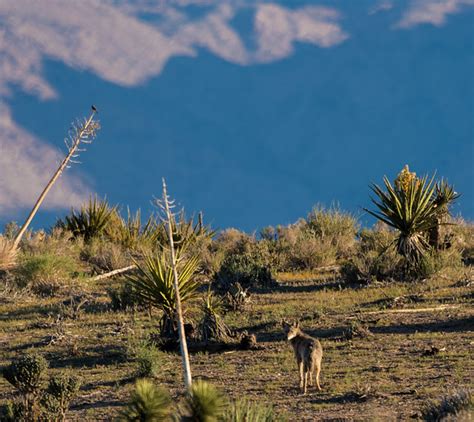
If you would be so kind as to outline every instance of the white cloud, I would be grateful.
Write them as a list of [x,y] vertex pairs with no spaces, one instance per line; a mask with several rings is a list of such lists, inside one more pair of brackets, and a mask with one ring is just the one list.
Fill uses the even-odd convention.
[[333,9],[323,7],[309,6],[294,10],[287,9],[275,4],[265,3],[257,6],[255,21],[256,34],[258,45],[258,50],[255,55],[256,61],[267,62],[283,58],[291,54],[293,50],[293,43],[296,41],[310,43],[323,47],[329,47],[339,44],[348,38],[347,34],[343,31],[338,23],[339,13]]
[[441,26],[445,24],[448,15],[458,13],[462,11],[463,7],[470,6],[474,6],[474,0],[412,0],[408,8],[396,26],[400,28],[409,28],[421,24],[431,24],[435,26]]
[[[31,208],[56,168],[63,156],[55,149],[38,139],[19,127],[13,122],[10,112],[5,104],[0,103],[0,166],[1,170],[0,185],[0,216],[4,216],[19,208]],[[47,196],[43,208],[48,209],[62,208],[81,204],[88,196],[89,191],[80,178],[71,174],[71,170],[66,170]]]

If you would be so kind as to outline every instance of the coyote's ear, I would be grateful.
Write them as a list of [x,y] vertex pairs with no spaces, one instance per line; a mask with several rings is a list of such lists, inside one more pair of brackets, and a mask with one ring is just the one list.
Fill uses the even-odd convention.
[[297,320],[294,325],[296,328],[300,328],[300,322],[301,321]]

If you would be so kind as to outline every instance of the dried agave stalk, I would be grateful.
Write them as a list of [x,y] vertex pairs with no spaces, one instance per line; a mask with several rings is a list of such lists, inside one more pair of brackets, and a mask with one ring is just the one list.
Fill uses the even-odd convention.
[[[92,105],[92,112],[88,119],[81,121],[78,120],[73,123],[65,142],[67,149],[67,154],[54,174],[40,195],[35,204],[21,228],[12,243],[10,253],[10,260],[16,253],[19,243],[49,191],[66,168],[69,168],[72,163],[79,163],[76,159],[81,152],[85,151],[84,144],[91,144],[97,132],[100,128],[99,122],[94,119],[97,109]],[[10,261],[6,260],[4,265],[4,263],[3,258],[0,261],[0,267],[2,267]]]
[[174,285],[176,307],[176,311],[178,322],[178,330],[184,375],[185,386],[188,392],[191,392],[192,382],[192,378],[187,344],[184,327],[184,322],[179,287],[179,279],[177,267],[177,263],[181,256],[176,256],[176,252],[174,239],[173,222],[175,218],[171,210],[175,201],[171,201],[168,196],[165,180],[163,178],[163,196],[161,201],[158,201],[158,205],[162,208],[164,215],[163,221],[167,227],[170,254]]

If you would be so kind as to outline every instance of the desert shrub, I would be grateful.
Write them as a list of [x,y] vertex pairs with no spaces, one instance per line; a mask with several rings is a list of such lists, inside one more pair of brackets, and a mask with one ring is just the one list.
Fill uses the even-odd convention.
[[81,273],[81,268],[78,264],[72,257],[65,255],[57,255],[48,253],[37,255],[23,255],[20,259],[19,263],[13,272],[17,285],[21,288],[28,287],[34,292],[41,295],[51,295],[55,293],[64,285]]
[[356,219],[352,214],[342,211],[336,206],[326,209],[320,206],[315,206],[306,219],[307,230],[317,238],[321,239],[324,243],[328,243],[335,248],[336,258],[346,258],[352,251],[358,230],[358,224]]
[[267,228],[263,234],[263,239],[273,258],[273,264],[279,271],[310,270],[323,266],[332,265],[348,257],[354,250],[356,243],[356,235],[358,228],[357,220],[351,214],[343,212],[336,207],[326,209],[317,205],[308,215],[306,219],[301,219],[295,223],[286,227],[280,226],[275,229]]
[[354,253],[342,266],[341,271],[342,278],[349,282],[367,283],[374,281],[382,281],[390,279],[400,279],[403,274],[404,259],[396,253],[394,245],[396,234],[385,225],[378,223],[371,229],[363,229],[359,234],[359,240]]
[[44,408],[49,415],[48,420],[57,421],[65,421],[67,412],[69,408],[70,403],[78,393],[82,383],[81,379],[67,372],[63,372],[50,378],[48,386],[42,399],[42,403]]
[[159,350],[152,345],[144,344],[137,348],[135,352],[136,372],[136,377],[155,377],[158,373],[161,367],[160,364],[160,354]]
[[80,254],[81,259],[91,265],[96,272],[105,272],[110,271],[128,266],[132,264],[132,258],[129,251],[125,249],[122,245],[116,244],[106,239],[92,239],[84,245]]
[[123,281],[118,288],[108,288],[107,293],[110,299],[110,305],[113,311],[122,311],[139,308],[143,308],[142,302],[137,296],[134,290],[133,284],[128,280]]
[[6,412],[8,417],[17,418],[16,420],[36,420],[42,412],[39,403],[45,372],[48,366],[47,362],[41,355],[33,354],[27,354],[11,362],[10,365],[3,369],[3,375],[5,379],[17,389],[21,396],[21,402],[11,403]]
[[218,288],[228,290],[233,285],[238,282],[242,287],[268,287],[273,281],[270,269],[263,263],[258,261],[254,255],[250,253],[228,255],[225,259],[215,277],[215,281]]
[[474,224],[459,217],[448,220],[448,224],[443,227],[444,233],[443,242],[445,246],[445,249],[454,248],[461,252],[463,261],[466,265],[470,265],[474,264]]
[[288,419],[283,415],[277,415],[272,406],[256,403],[254,403],[244,399],[245,400],[239,400],[231,404],[226,411],[223,418],[223,421],[228,422],[284,422]]
[[461,251],[455,248],[451,248],[444,250],[434,250],[429,253],[426,253],[420,260],[417,266],[413,268],[414,276],[417,278],[427,278],[447,268],[462,267],[462,255]]
[[53,227],[48,233],[43,230],[39,230],[35,232],[29,232],[22,238],[21,247],[23,253],[31,255],[36,255],[48,253],[51,254],[60,255],[77,256],[81,250],[82,244],[82,239],[74,239],[72,233],[60,227]]
[[226,401],[222,393],[211,384],[204,381],[199,380],[192,383],[191,394],[188,394],[184,402],[183,416],[181,417],[181,421],[186,422],[219,422],[225,410]]
[[[466,389],[460,389],[453,393],[445,396],[437,402],[428,402],[422,410],[422,419],[426,421],[435,422],[446,420],[449,416],[454,417],[459,416],[463,411],[469,412],[473,410],[473,404],[471,392]],[[458,420],[457,418],[452,420]]]
[[91,197],[88,203],[82,206],[79,211],[72,209],[69,215],[67,215],[64,219],[57,222],[57,226],[71,232],[74,237],[81,237],[87,242],[94,238],[103,237],[106,233],[107,228],[116,214],[117,206],[111,207],[105,199],[101,200],[96,197]]
[[232,254],[241,254],[249,251],[255,242],[255,237],[247,234],[238,230],[233,228],[229,228],[219,233],[214,242],[215,249],[220,250],[226,256]]
[[135,389],[128,404],[117,419],[118,422],[134,422],[138,421],[157,422],[172,421],[172,401],[167,391],[162,388],[158,388],[150,381],[146,379],[141,379],[136,382]]

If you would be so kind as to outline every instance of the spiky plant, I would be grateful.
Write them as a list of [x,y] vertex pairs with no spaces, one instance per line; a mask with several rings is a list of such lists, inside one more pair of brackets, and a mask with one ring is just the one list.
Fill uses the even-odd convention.
[[80,212],[72,209],[70,215],[65,217],[65,221],[57,223],[61,226],[69,231],[76,237],[82,236],[86,242],[87,242],[94,238],[102,236],[105,232],[117,208],[116,206],[111,207],[106,200],[107,199],[101,200],[95,196],[89,199],[89,202],[81,207]]
[[415,173],[410,172],[408,166],[405,166],[396,179],[393,186],[386,176],[384,179],[385,191],[376,184],[370,185],[378,200],[372,198],[372,202],[377,206],[378,211],[365,210],[370,214],[398,231],[396,242],[397,252],[405,258],[410,265],[417,265],[430,249],[427,233],[439,224],[438,220],[441,214],[455,198],[445,191],[446,195],[437,195],[434,180],[434,176],[430,179],[426,176],[422,178],[417,178]]
[[265,405],[257,403],[254,403],[244,399],[245,400],[239,400],[231,404],[226,411],[222,420],[225,422],[284,422],[288,420],[285,416],[276,414],[272,406]]
[[[162,334],[170,334],[170,327],[174,332],[175,324],[175,320],[174,315],[176,307],[176,297],[173,282],[173,273],[167,251],[162,251],[155,255],[147,254],[144,256],[143,263],[136,262],[137,268],[136,272],[126,277],[133,283],[135,295],[143,302],[163,311],[164,315],[161,324],[162,330]],[[195,296],[199,283],[195,280],[194,276],[199,267],[199,260],[196,256],[181,261],[179,264],[178,280],[181,302],[185,303],[190,299]],[[168,326],[171,322],[172,327]]]
[[117,419],[118,422],[164,422],[172,420],[172,414],[171,399],[167,391],[162,388],[158,388],[150,381],[146,379],[141,379],[136,382],[135,390],[132,394],[130,401]]
[[211,340],[218,341],[228,341],[231,336],[231,331],[222,318],[220,314],[222,310],[222,300],[214,295],[209,288],[207,295],[203,301],[202,309],[203,313],[203,316],[199,326],[200,335],[202,340],[206,342]]
[[201,380],[193,382],[190,393],[187,396],[184,403],[184,414],[181,420],[184,422],[216,422],[220,420],[225,410],[226,401],[223,395],[212,385]]

